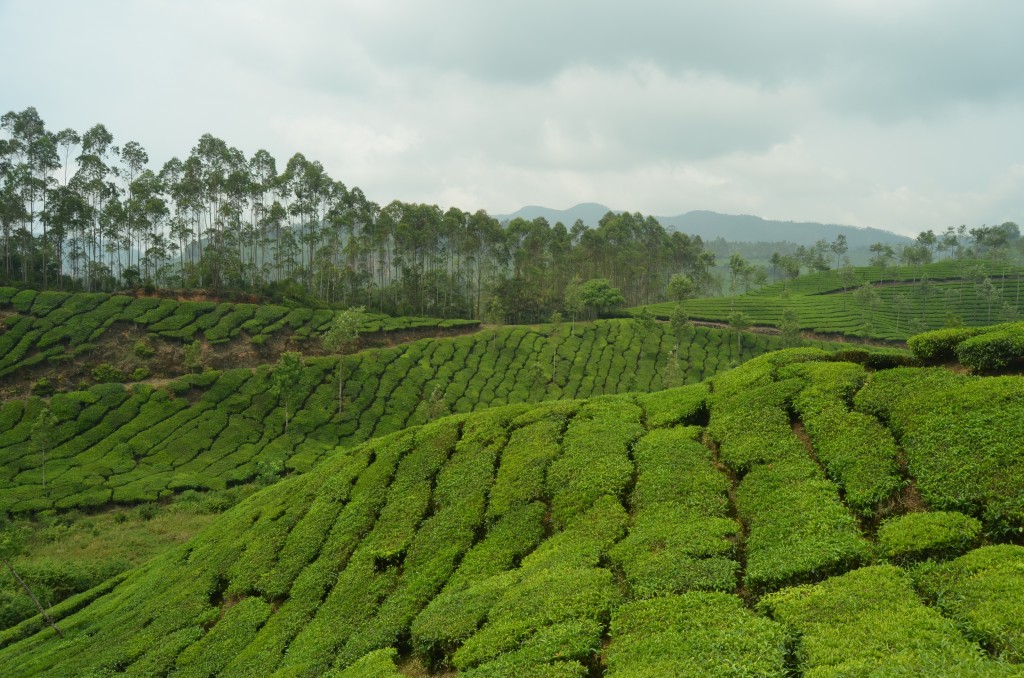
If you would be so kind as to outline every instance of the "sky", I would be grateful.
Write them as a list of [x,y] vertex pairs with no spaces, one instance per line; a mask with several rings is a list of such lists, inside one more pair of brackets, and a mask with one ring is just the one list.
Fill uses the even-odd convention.
[[585,201],[664,217],[698,209],[776,219],[871,226],[908,234],[962,224],[1024,223],[1024,3],[1017,0],[687,0],[676,1],[492,0],[88,0],[0,0],[1,112],[35,106],[50,129],[84,129],[103,122],[120,144],[135,139],[147,150],[154,170],[173,156],[186,156],[203,133],[211,133],[250,156],[261,147],[275,155],[280,169],[296,151],[321,162],[330,175],[382,205],[394,199],[505,214],[530,204],[562,209]]

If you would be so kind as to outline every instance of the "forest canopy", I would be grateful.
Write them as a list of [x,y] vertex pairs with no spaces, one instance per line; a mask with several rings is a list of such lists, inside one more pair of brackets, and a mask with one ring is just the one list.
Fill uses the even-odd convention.
[[703,291],[713,284],[714,254],[705,250],[700,238],[666,230],[655,218],[637,213],[607,213],[596,228],[520,218],[503,224],[485,212],[394,201],[380,207],[359,190],[329,176],[322,164],[297,152],[282,166],[263,149],[249,155],[208,133],[184,156],[172,158],[156,169],[139,141],[118,142],[102,123],[83,131],[50,131],[34,107],[0,117],[0,280],[43,288],[103,291],[143,286],[244,291],[332,304],[359,305],[382,313],[479,318],[498,307],[507,322],[536,322],[563,308],[565,288],[573,280],[607,279],[631,306],[663,300],[670,275],[686,272]]

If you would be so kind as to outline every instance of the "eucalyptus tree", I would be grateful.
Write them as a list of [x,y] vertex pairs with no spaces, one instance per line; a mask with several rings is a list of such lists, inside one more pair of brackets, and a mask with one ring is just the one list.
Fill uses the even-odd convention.
[[270,197],[278,176],[275,158],[267,151],[261,148],[255,152],[248,162],[250,182],[249,183],[253,241],[251,245],[253,256],[251,262],[252,284],[256,284],[258,278],[264,276],[269,239],[273,223],[269,216],[273,201]]
[[146,168],[132,181],[127,210],[134,215],[134,230],[138,233],[137,244],[139,256],[137,261],[142,277],[150,281],[155,275],[158,268],[166,257],[166,240],[163,226],[170,213],[164,194],[164,187],[159,175]]
[[113,148],[116,156],[120,159],[121,165],[115,172],[123,181],[120,193],[124,196],[123,207],[123,213],[124,222],[121,227],[121,237],[124,245],[128,268],[133,267],[133,249],[141,256],[143,249],[142,243],[143,237],[138,219],[134,216],[138,204],[134,197],[135,181],[149,161],[148,154],[137,141],[129,141],[122,146]]
[[845,255],[848,250],[848,244],[846,235],[840,233],[833,242],[829,245],[829,249],[836,257],[836,268],[839,268],[841,264],[841,259],[843,255]]
[[79,234],[78,251],[80,255],[81,271],[77,270],[79,261],[75,257],[76,275],[82,276],[86,290],[95,290],[98,282],[98,271],[102,267],[104,246],[101,218],[107,202],[113,195],[112,180],[112,169],[107,163],[113,142],[113,135],[101,124],[96,124],[84,133],[81,140],[81,153],[77,159],[78,168],[70,184],[85,198],[89,206],[90,218],[86,228]]
[[[33,278],[34,262],[37,253],[34,241],[36,219],[45,211],[48,193],[55,182],[51,173],[59,167],[56,136],[46,130],[44,122],[34,107],[30,107],[20,112],[11,111],[0,117],[0,127],[11,136],[7,147],[15,159],[14,178],[19,196],[26,209],[18,210],[22,225],[19,240],[22,246],[21,258],[22,280],[26,282]],[[48,232],[45,222],[43,222],[42,244],[38,249],[41,261],[41,275],[43,287],[48,285],[47,264]]]

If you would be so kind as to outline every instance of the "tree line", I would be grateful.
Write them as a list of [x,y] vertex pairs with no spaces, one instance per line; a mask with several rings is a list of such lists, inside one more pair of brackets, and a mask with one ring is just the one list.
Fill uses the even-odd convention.
[[386,313],[481,318],[490,313],[510,322],[534,322],[563,309],[567,286],[596,279],[609,281],[630,305],[661,301],[670,275],[685,272],[703,290],[712,290],[714,258],[699,238],[668,231],[652,217],[637,213],[607,214],[597,226],[550,224],[542,218],[501,223],[486,213],[394,201],[382,207],[367,198],[360,189],[331,178],[320,163],[297,152],[282,166],[264,149],[249,156],[208,133],[184,157],[173,157],[155,170],[144,147],[135,140],[117,144],[105,125],[97,124],[83,132],[49,130],[34,107],[0,117],[0,279],[33,287],[101,291],[145,286],[246,292],[365,308]]

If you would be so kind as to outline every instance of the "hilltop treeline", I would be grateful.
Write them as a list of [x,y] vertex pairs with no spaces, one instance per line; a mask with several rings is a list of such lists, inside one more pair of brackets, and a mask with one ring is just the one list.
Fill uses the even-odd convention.
[[512,322],[536,321],[561,308],[565,287],[573,279],[608,278],[630,305],[658,301],[671,273],[685,272],[706,285],[715,259],[698,238],[666,231],[653,217],[608,213],[597,228],[516,219],[504,225],[485,213],[395,201],[383,207],[366,198],[360,189],[331,178],[320,163],[296,152],[281,169],[273,156],[261,149],[251,156],[206,133],[186,156],[172,158],[155,170],[144,147],[134,140],[118,144],[102,123],[80,133],[72,129],[50,131],[34,107],[0,117],[0,228],[0,279],[37,287],[97,291],[142,286],[244,290],[355,305],[387,313],[480,318],[490,310]]

